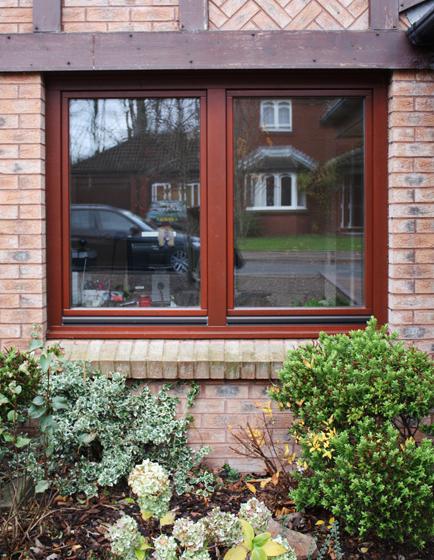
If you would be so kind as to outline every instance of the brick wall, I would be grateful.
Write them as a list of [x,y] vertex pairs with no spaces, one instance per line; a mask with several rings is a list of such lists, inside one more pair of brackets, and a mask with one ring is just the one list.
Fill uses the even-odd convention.
[[[247,426],[247,422],[252,427],[260,429],[264,426],[261,408],[268,405],[270,401],[266,392],[269,383],[263,381],[249,382],[200,382],[200,388],[198,396],[192,408],[186,408],[186,396],[190,388],[189,384],[174,386],[173,393],[180,398],[179,413],[190,413],[194,419],[189,435],[189,440],[193,448],[208,445],[212,448],[205,462],[210,466],[222,466],[225,462],[241,471],[248,472],[260,472],[264,470],[264,464],[260,461],[247,458],[237,453],[234,449],[243,449],[234,437],[234,433],[240,434]],[[279,412],[273,405],[273,415],[271,429],[276,445],[288,441],[287,433],[292,417],[289,412]],[[156,390],[161,387],[161,383],[150,383],[151,390]]]
[[99,32],[122,31],[175,31],[179,29],[178,12],[179,0],[63,0],[62,21],[62,29],[67,32]]
[[267,30],[278,29],[301,30],[305,29],[330,30],[343,29],[364,30],[369,28],[369,0],[209,0],[209,28],[227,30],[256,29]]
[[392,328],[399,330],[402,338],[415,343],[418,347],[434,354],[434,78],[434,71],[400,71],[393,74],[390,90],[389,115],[389,174],[389,232],[390,261],[389,270],[389,321]]
[[0,33],[32,32],[32,8],[33,0],[0,0]]
[[34,323],[45,327],[46,316],[45,303],[45,256],[44,147],[44,90],[41,76],[35,74],[21,75],[0,75],[0,347],[13,345],[26,346]]

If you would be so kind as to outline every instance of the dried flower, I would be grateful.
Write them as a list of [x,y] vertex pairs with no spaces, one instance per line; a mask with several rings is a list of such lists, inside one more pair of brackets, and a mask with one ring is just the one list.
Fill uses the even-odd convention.
[[249,522],[252,526],[256,533],[261,533],[267,530],[268,524],[272,517],[272,514],[265,504],[255,498],[252,498],[240,506],[239,517]]

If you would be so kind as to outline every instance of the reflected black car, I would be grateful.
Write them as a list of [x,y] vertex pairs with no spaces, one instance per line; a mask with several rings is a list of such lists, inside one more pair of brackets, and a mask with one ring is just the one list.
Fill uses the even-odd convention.
[[172,270],[178,273],[198,272],[200,251],[200,238],[177,231],[172,231],[165,237],[160,230],[153,227],[141,218],[127,210],[107,205],[93,204],[73,204],[71,207],[70,222],[72,249],[72,264],[73,270],[91,269],[140,271],[145,270]]

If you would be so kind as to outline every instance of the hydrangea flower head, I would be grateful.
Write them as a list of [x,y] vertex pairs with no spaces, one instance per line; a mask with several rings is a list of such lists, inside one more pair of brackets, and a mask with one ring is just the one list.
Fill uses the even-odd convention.
[[177,544],[175,538],[172,536],[168,536],[163,534],[158,537],[153,539],[154,547],[154,551],[152,557],[156,560],[177,560]]
[[173,535],[178,541],[182,547],[191,552],[196,552],[205,548],[206,536],[206,531],[205,522],[202,520],[195,522],[187,518],[181,518],[175,521],[173,528]]
[[272,514],[265,504],[255,498],[252,498],[240,506],[239,517],[251,524],[256,534],[264,532],[267,530],[269,522],[272,518]]
[[169,477],[166,471],[160,465],[149,460],[145,460],[134,468],[131,472],[128,479],[128,483],[133,492],[137,497],[138,504],[142,512],[148,513],[160,518],[167,513],[169,509],[169,505],[172,494]]
[[108,535],[111,542],[111,550],[114,555],[119,557],[123,560],[136,560],[135,549],[141,545],[142,536],[139,531],[137,523],[133,518],[127,515],[123,515],[116,523],[115,525],[111,526],[108,532]]
[[214,542],[223,546],[232,547],[242,542],[243,540],[242,528],[239,519],[231,513],[224,512],[219,508],[214,508],[208,515],[205,521],[209,539],[210,542]]

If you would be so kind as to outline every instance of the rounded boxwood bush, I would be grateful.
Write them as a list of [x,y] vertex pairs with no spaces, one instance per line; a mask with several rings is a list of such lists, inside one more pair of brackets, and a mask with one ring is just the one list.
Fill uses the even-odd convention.
[[424,353],[397,341],[397,335],[388,333],[386,326],[377,329],[377,320],[371,319],[365,329],[339,335],[321,334],[318,341],[290,351],[280,375],[281,384],[271,389],[271,396],[284,408],[291,408],[296,418],[290,430],[300,444],[302,472],[297,473],[298,485],[293,494],[297,507],[320,506],[327,508],[343,520],[348,531],[363,536],[369,534],[401,542],[408,541],[420,546],[433,535],[434,504],[432,497],[434,478],[434,457],[432,441],[426,440],[419,443],[415,440],[423,420],[434,406],[434,369],[432,360]]

